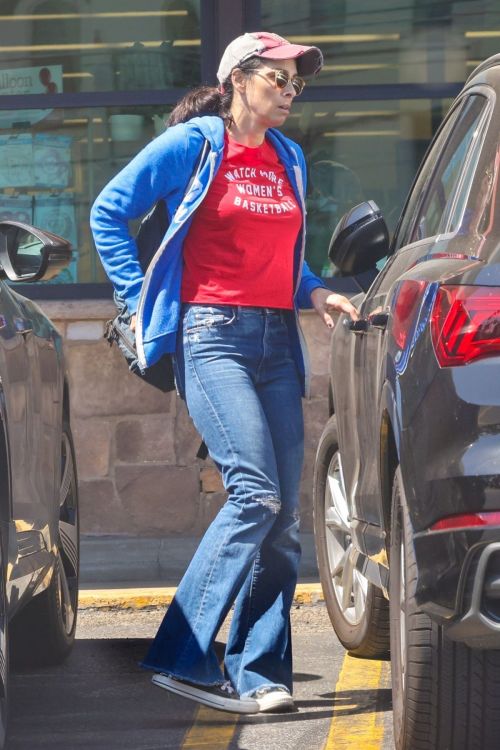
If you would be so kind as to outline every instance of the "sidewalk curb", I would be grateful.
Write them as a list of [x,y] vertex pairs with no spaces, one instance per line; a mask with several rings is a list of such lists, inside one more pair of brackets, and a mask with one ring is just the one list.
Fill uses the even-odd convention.
[[[80,590],[89,589],[126,589],[130,587],[137,589],[155,587],[177,587],[200,543],[200,538],[196,536],[132,537],[117,535],[84,535],[80,539]],[[298,582],[303,583],[319,582],[314,535],[310,532],[300,532],[300,542],[302,551],[298,572]]]
[[[171,602],[176,591],[176,587],[143,587],[137,588],[81,589],[79,595],[79,610],[98,608],[103,609],[134,609],[138,610],[150,607],[168,606]],[[293,606],[312,605],[325,602],[320,583],[314,584],[298,584],[295,591],[293,602]]]

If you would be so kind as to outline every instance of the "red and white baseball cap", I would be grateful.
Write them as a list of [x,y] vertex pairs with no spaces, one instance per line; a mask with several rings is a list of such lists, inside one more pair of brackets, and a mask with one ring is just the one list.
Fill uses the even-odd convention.
[[317,74],[323,65],[323,54],[316,46],[306,46],[292,43],[277,34],[266,32],[253,32],[243,34],[232,41],[225,50],[221,60],[217,74],[217,78],[222,85],[230,75],[232,70],[246,60],[254,56],[265,59],[275,60],[296,59],[298,74],[302,76]]

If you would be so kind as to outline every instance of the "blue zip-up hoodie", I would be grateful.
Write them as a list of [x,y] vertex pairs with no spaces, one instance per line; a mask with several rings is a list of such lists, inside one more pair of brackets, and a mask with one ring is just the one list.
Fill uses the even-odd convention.
[[[137,313],[136,340],[139,364],[144,368],[153,364],[165,353],[175,351],[179,317],[183,243],[196,210],[205,196],[222,161],[225,129],[223,120],[216,116],[202,116],[169,128],[149,144],[101,190],[91,210],[91,226],[96,246],[107,274],[117,291],[125,299],[130,314]],[[294,273],[295,307],[311,308],[311,290],[325,285],[311,272],[304,259],[305,235],[305,195],[306,171],[303,153],[299,146],[275,129],[268,129],[267,135],[286,171],[302,211],[303,219],[294,252]],[[145,214],[160,198],[165,200],[170,220],[166,234],[144,275],[139,264],[136,244],[129,231],[128,222]],[[289,322],[293,356],[301,376],[304,396],[308,391],[308,376],[307,353],[297,314]],[[195,169],[197,173],[186,192]],[[202,150],[205,158],[199,162]],[[209,148],[203,148],[208,140]]]

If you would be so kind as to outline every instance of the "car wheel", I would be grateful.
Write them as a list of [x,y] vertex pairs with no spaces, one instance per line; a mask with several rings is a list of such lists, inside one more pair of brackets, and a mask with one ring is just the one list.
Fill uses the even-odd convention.
[[320,439],[315,464],[313,491],[314,526],[319,573],[329,615],[337,636],[346,649],[356,656],[387,658],[389,645],[389,627],[388,604],[380,589],[368,581],[355,567],[353,562],[354,552],[351,535],[349,502],[346,494],[342,471],[342,462],[338,442],[336,419],[334,414],[329,420]]
[[59,490],[59,517],[57,551],[52,578],[48,588],[38,595],[16,616],[12,630],[13,652],[16,663],[26,665],[57,664],[65,658],[73,646],[77,621],[79,558],[79,522],[77,477],[72,436],[69,423],[64,422],[62,432],[61,455],[61,476]]
[[396,750],[492,750],[499,747],[500,723],[498,709],[500,702],[500,652],[474,649],[448,639],[442,628],[417,606],[415,598],[417,574],[412,538],[412,532],[400,468],[394,478],[392,509],[390,562],[390,625],[394,738]]

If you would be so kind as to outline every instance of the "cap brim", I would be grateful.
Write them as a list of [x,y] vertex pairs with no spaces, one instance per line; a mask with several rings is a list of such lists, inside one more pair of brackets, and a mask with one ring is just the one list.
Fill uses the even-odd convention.
[[323,56],[319,48],[294,44],[284,44],[257,54],[260,58],[276,60],[297,59],[297,68],[298,74],[304,76],[313,75],[319,72],[323,64]]

